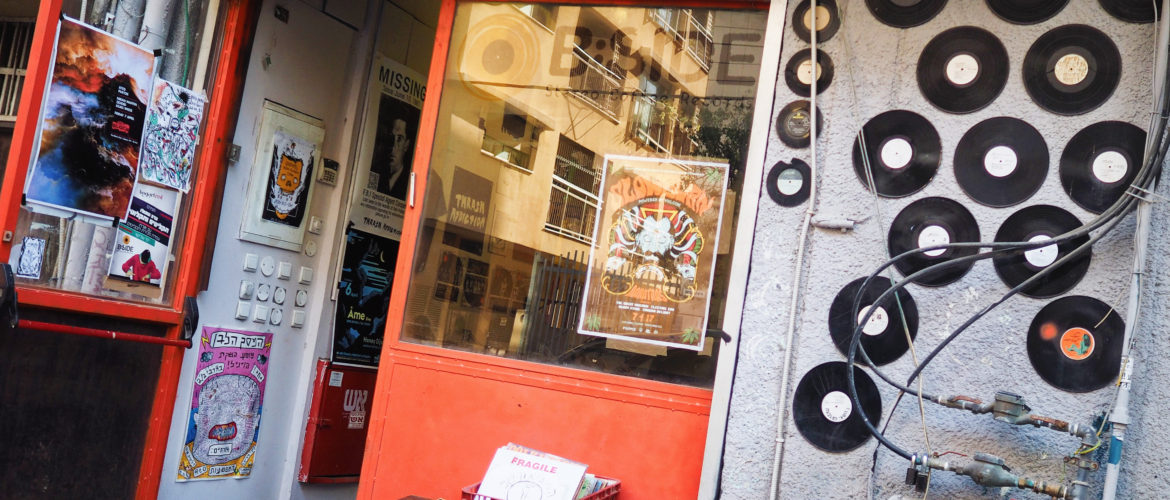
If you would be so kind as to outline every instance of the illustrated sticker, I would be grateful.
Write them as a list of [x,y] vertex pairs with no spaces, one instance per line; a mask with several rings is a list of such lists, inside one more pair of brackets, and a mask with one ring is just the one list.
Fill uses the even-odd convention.
[[316,151],[315,144],[279,130],[274,133],[273,140],[271,173],[265,196],[265,203],[262,219],[293,227],[300,227],[303,219],[308,195],[308,187],[311,181]]
[[1086,359],[1093,353],[1095,346],[1094,336],[1085,328],[1075,327],[1065,331],[1060,340],[1061,351],[1066,357],[1077,361]]
[[45,239],[33,237],[24,237],[22,241],[21,251],[16,270],[15,275],[22,278],[36,279],[40,278],[46,243]]

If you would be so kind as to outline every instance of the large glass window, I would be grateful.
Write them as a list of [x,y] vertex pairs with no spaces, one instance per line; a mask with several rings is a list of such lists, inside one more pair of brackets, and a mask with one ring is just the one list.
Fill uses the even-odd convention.
[[764,11],[709,10],[558,5],[555,9],[526,5],[466,2],[457,7],[413,269],[410,278],[402,339],[409,342],[703,387],[713,383],[726,292],[728,281],[738,193],[744,190],[742,175],[766,18]]

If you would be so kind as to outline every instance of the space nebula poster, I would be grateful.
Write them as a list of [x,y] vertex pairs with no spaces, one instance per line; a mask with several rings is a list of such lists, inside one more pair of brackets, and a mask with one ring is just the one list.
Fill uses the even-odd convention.
[[40,116],[39,130],[40,146],[32,164],[26,187],[26,198],[29,202],[103,218],[119,218],[126,214],[136,180],[142,134],[155,60],[151,52],[114,36],[69,19],[60,21],[54,65]]
[[272,334],[207,327],[203,327],[201,334],[196,338],[199,348],[187,432],[179,462],[177,481],[249,477],[253,467],[271,351]]
[[607,156],[602,182],[602,202],[599,206],[579,325],[578,333],[695,350],[703,350],[727,179],[727,163],[686,161],[618,156]]

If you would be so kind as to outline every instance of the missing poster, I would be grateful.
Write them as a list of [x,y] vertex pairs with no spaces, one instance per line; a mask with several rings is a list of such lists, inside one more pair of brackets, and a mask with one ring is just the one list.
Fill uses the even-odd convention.
[[204,98],[184,88],[160,78],[155,81],[150,108],[147,116],[143,142],[144,153],[139,161],[139,173],[141,181],[151,182],[179,190],[185,193],[190,189],[195,154],[205,102]]
[[360,166],[356,187],[357,191],[351,213],[351,221],[358,230],[396,240],[400,239],[403,219],[409,188],[413,157],[422,105],[426,90],[424,77],[396,61],[381,56],[372,75],[370,98],[367,110],[367,126],[363,138],[363,149],[358,162]]
[[31,203],[108,220],[122,217],[128,209],[137,174],[140,141],[155,61],[152,53],[136,45],[64,17],[59,24],[54,63],[41,111],[38,132],[40,143],[26,182],[26,199]]
[[199,356],[196,367],[188,428],[179,463],[176,481],[183,481],[249,477],[253,467],[273,334],[204,327],[196,341],[199,345]]
[[376,368],[379,362],[391,289],[400,242],[351,228],[347,232],[337,303],[332,356],[333,362]]
[[141,183],[136,187],[129,211],[124,219],[119,223],[108,275],[105,285],[107,289],[123,291],[157,299],[162,295],[162,284],[169,260],[169,247],[180,196],[178,191],[148,184]]
[[602,196],[587,273],[585,295],[578,329],[579,333],[695,350],[703,349],[726,182],[727,164],[663,159],[607,156],[602,182]]

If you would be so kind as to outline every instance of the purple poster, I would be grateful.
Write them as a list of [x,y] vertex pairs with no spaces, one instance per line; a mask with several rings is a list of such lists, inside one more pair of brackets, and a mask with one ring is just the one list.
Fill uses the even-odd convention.
[[177,481],[249,477],[252,470],[263,402],[265,383],[271,349],[272,334],[205,327],[197,339],[200,351],[196,366],[188,429],[180,460]]

